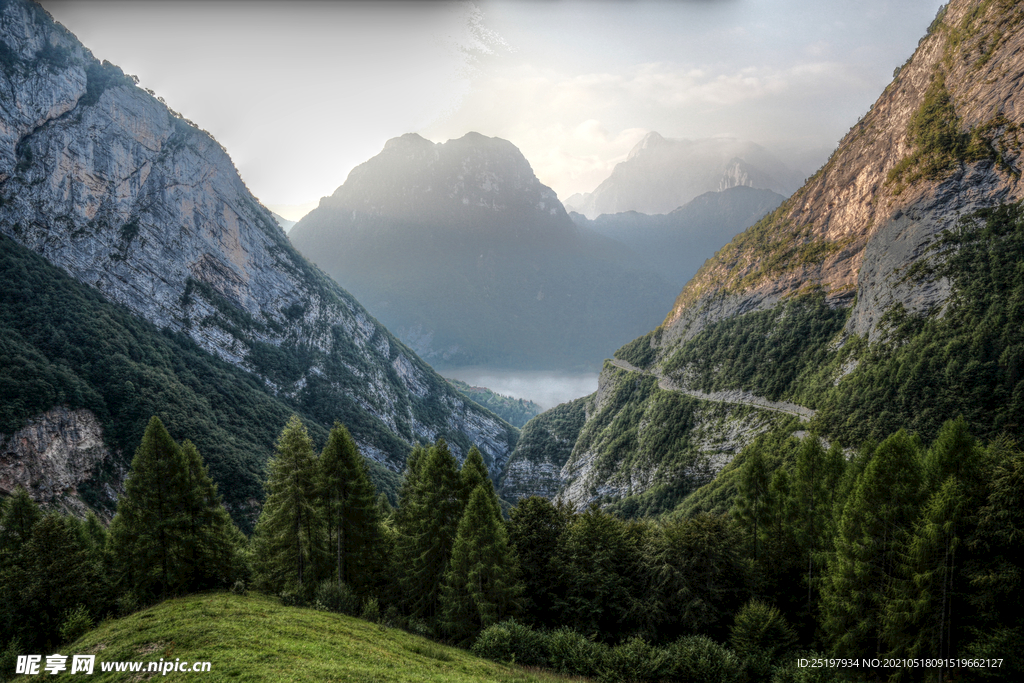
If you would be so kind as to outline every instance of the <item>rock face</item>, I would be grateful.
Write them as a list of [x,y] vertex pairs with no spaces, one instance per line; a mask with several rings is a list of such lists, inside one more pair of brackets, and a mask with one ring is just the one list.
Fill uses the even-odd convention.
[[80,514],[89,508],[80,496],[79,486],[94,479],[99,470],[107,470],[108,479],[114,482],[93,486],[101,499],[90,501],[94,507],[100,510],[113,508],[122,489],[119,484],[125,473],[119,457],[115,457],[104,444],[102,427],[96,417],[87,410],[70,410],[58,407],[32,419],[27,426],[10,435],[0,434],[0,494],[9,495],[19,486],[24,487],[37,502]]
[[[1024,122],[1017,77],[1024,65],[1024,34],[1020,29],[1020,7],[989,2],[977,13],[978,2],[952,2],[874,105],[844,138],[826,165],[762,224],[735,239],[701,269],[681,293],[665,324],[664,344],[691,337],[712,322],[746,311],[774,306],[781,299],[810,286],[822,287],[834,306],[853,306],[847,332],[875,339],[883,310],[897,302],[916,312],[941,306],[949,290],[943,283],[903,283],[903,271],[923,254],[939,232],[954,225],[961,215],[982,208],[1021,199],[1019,126]],[[911,120],[920,120],[923,105],[945,97],[950,98],[958,129],[981,139],[989,154],[953,160],[947,171],[918,177],[925,151],[913,139]]]
[[295,252],[268,210],[249,193],[225,150],[208,134],[182,118],[108,62],[100,65],[80,43],[36,5],[22,0],[10,0],[0,10],[0,229],[75,277],[158,326],[184,332],[207,351],[256,374],[274,392],[297,402],[338,406],[335,416],[353,420],[352,432],[364,453],[396,470],[404,464],[405,447],[416,440],[447,436],[457,454],[477,442],[492,466],[500,467],[514,446],[515,429],[466,402],[410,350],[373,319],[357,301]]
[[[897,403],[896,396],[941,396],[941,407],[926,406],[931,431],[961,409],[976,409],[982,399],[953,396],[955,382],[965,379],[953,360],[940,370],[955,377],[939,388],[920,380],[938,377],[937,371],[885,365],[898,351],[886,320],[910,320],[902,335],[914,324],[936,330],[954,301],[952,285],[940,267],[951,252],[932,248],[965,214],[1024,199],[1021,177],[1021,134],[1024,118],[1019,78],[1024,69],[1024,9],[1019,3],[955,0],[942,10],[916,51],[864,117],[849,131],[826,165],[774,211],[717,252],[685,286],[661,327],[617,351],[616,357],[643,368],[643,373],[605,370],[602,374],[596,402],[562,471],[564,497],[578,504],[593,499],[613,500],[657,487],[658,450],[644,448],[644,437],[662,445],[685,439],[692,453],[702,434],[735,434],[727,440],[738,448],[762,429],[801,430],[796,414],[818,433],[863,439],[881,424],[888,435],[915,417],[906,413],[916,402]],[[656,420],[655,376],[706,407],[689,409],[684,420]],[[704,411],[712,404],[701,396],[749,403],[707,432]],[[750,409],[764,416],[769,408],[782,408],[775,426],[759,423]],[[1010,362],[1002,358],[989,364],[992,378],[1004,371]],[[992,430],[1017,430],[1020,421],[1006,420]],[[969,384],[981,396],[990,380],[982,378]],[[742,178],[744,168],[734,165],[729,177]],[[995,357],[1005,350],[995,344]]]
[[566,207],[591,219],[600,215],[635,211],[648,214],[664,214],[672,211],[704,193],[742,186],[771,190],[784,196],[791,194],[802,183],[803,175],[787,167],[764,148],[754,143],[735,139],[721,138],[694,140],[665,138],[652,131],[632,149],[626,160],[616,165],[610,176],[591,193],[572,196],[565,201]]
[[381,153],[354,169],[346,182],[288,233],[294,245],[346,287],[405,342],[438,367],[478,365],[512,369],[573,369],[594,366],[620,345],[663,316],[658,306],[675,287],[653,273],[642,270],[626,248],[592,232],[579,232],[552,190],[538,181],[524,156],[508,141],[472,133],[437,145],[411,133],[389,141]]

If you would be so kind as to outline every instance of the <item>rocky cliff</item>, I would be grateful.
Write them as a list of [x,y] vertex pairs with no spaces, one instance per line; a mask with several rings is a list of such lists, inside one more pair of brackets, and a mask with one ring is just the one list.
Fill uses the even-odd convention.
[[[618,369],[602,373],[598,398],[561,473],[562,494],[578,504],[602,495],[607,502],[641,494],[644,509],[664,509],[693,487],[691,481],[658,486],[677,442],[695,444],[709,423],[713,433],[730,434],[733,454],[762,429],[780,430],[780,436],[806,429],[851,448],[906,428],[933,439],[943,421],[964,415],[977,436],[1021,438],[1024,421],[1024,360],[1019,272],[1024,259],[1024,223],[1021,216],[1020,132],[1024,117],[1018,78],[1024,71],[1024,10],[1019,3],[990,0],[957,0],[942,9],[909,61],[894,72],[894,80],[843,140],[826,165],[777,209],[719,250],[684,288],[662,326],[616,351]],[[699,401],[670,421],[656,418],[692,400]],[[701,416],[713,408],[725,419],[716,425]]]
[[514,446],[516,429],[464,400],[410,350],[389,333],[359,303],[296,252],[270,214],[247,190],[225,150],[208,134],[182,118],[113,65],[99,61],[37,5],[21,0],[0,4],[0,230],[158,327],[183,332],[209,353],[254,373],[272,392],[306,408],[327,425],[336,418],[348,423],[364,453],[396,470],[402,466],[409,443],[446,436],[457,453],[478,445],[497,472]]
[[520,151],[508,141],[472,133],[437,145],[411,133],[388,141],[381,153],[352,170],[346,182],[288,233],[292,243],[351,291],[401,339],[438,367],[478,365],[514,369],[572,369],[593,367],[620,345],[663,315],[662,303],[676,288],[643,267],[622,245],[589,231],[578,231],[551,189],[540,183]]
[[897,301],[917,312],[941,305],[950,291],[946,282],[916,284],[904,281],[901,273],[923,253],[939,233],[973,210],[1019,200],[1024,194],[1019,168],[1020,146],[1019,127],[1024,118],[1018,81],[1024,62],[1021,8],[1012,2],[951,2],[873,106],[847,134],[824,167],[773,214],[737,238],[711,260],[687,284],[665,322],[664,345],[692,336],[714,321],[747,311],[771,307],[802,289],[820,286],[833,306],[852,307],[846,331],[875,339],[882,313]]
[[[122,490],[121,483],[126,472],[118,454],[113,454],[106,445],[101,424],[94,414],[86,410],[71,410],[59,407],[32,418],[25,427],[9,435],[0,434],[0,494],[9,495],[19,486],[26,488],[35,500],[46,505],[83,516],[88,509],[111,510]],[[88,492],[78,490],[84,485],[90,488]]]

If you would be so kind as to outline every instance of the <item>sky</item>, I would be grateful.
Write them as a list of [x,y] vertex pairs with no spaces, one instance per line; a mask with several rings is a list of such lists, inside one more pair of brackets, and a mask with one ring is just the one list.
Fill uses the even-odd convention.
[[893,70],[909,58],[942,3],[938,0],[863,0],[854,3],[805,0],[509,0],[407,2],[190,0],[42,0],[42,5],[100,58],[115,63],[165,99],[169,106],[213,134],[227,149],[250,190],[269,207],[293,221],[342,184],[352,168],[380,152],[386,140],[412,131],[438,143],[473,131],[510,140],[523,152],[537,175],[564,200],[573,193],[592,191],[650,130],[671,138],[735,137],[762,144],[795,169],[812,174],[892,79]]

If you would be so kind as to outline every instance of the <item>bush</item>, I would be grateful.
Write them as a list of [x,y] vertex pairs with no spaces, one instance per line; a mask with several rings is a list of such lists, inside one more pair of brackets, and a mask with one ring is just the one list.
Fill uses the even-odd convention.
[[634,636],[626,641],[605,651],[600,668],[600,680],[610,683],[655,683],[670,673],[671,661],[666,651],[654,647],[641,637]]
[[362,609],[360,614],[360,618],[367,621],[376,622],[380,621],[381,614],[380,611],[379,603],[376,597],[371,596],[365,599],[363,603]]
[[116,605],[118,614],[123,617],[131,614],[137,611],[140,606],[139,598],[135,592],[130,590],[121,594],[116,600]]
[[531,627],[510,619],[493,625],[483,630],[477,638],[471,649],[475,655],[499,662],[518,664],[524,666],[546,666],[547,662],[544,654],[546,650],[546,639],[544,634],[534,631]]
[[87,632],[93,628],[94,624],[93,620],[87,609],[83,605],[79,605],[73,610],[69,610],[65,611],[63,621],[59,628],[60,637],[64,643],[72,643]]
[[736,614],[731,633],[731,644],[736,654],[743,659],[758,659],[765,658],[773,662],[793,648],[797,641],[796,635],[777,608],[756,600],[751,600]]
[[334,612],[354,616],[360,613],[360,598],[348,585],[332,580],[325,580],[319,584],[315,594],[314,605],[317,610]]
[[246,583],[240,579],[236,580],[231,589],[231,593],[237,595],[246,595]]
[[283,606],[300,607],[304,607],[306,602],[301,593],[293,589],[289,588],[281,591],[279,594],[279,598]]
[[13,638],[8,643],[5,649],[0,652],[0,681],[6,681],[12,679],[16,670],[17,658],[21,654],[21,643],[19,639]]
[[699,635],[680,638],[666,648],[669,677],[682,683],[704,683],[708,681],[719,683],[732,683],[740,680],[743,670],[742,662],[734,653],[706,636]]
[[594,642],[575,630],[567,627],[563,627],[553,632],[549,633],[546,639],[548,660],[550,667],[561,673],[589,677],[597,676],[602,663],[604,646]]

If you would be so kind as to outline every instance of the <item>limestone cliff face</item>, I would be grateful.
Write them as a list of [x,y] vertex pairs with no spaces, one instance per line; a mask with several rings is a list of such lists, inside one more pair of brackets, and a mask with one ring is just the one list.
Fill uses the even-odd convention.
[[59,407],[33,418],[27,426],[10,435],[0,434],[0,494],[9,495],[19,486],[24,487],[37,502],[82,515],[89,507],[80,494],[79,487],[85,483],[95,480],[98,471],[105,470],[107,482],[93,484],[95,499],[90,501],[100,514],[113,509],[122,490],[120,484],[125,472],[118,454],[112,454],[104,443],[102,427],[95,415],[86,410],[70,410]]
[[447,435],[457,453],[477,442],[492,465],[500,467],[511,450],[516,432],[494,416],[462,401],[433,371],[370,316],[358,302],[295,252],[268,210],[250,194],[224,149],[209,135],[175,113],[114,66],[97,60],[39,7],[23,0],[0,3],[0,229],[77,278],[161,327],[184,332],[210,353],[257,374],[274,392],[300,401],[313,384],[339,404],[364,413],[369,427],[352,430],[364,453],[398,470],[405,454],[394,444]]
[[[772,215],[737,238],[709,260],[683,290],[664,324],[663,347],[692,337],[709,324],[747,311],[772,307],[782,299],[810,287],[822,287],[832,306],[853,306],[847,331],[875,339],[880,313],[897,301],[913,311],[925,311],[941,305],[950,291],[946,282],[904,283],[905,268],[919,258],[938,233],[954,224],[960,215],[987,206],[1021,199],[1019,127],[1024,121],[1019,78],[1024,66],[1024,33],[1021,29],[1022,8],[1016,3],[954,0],[920,43],[916,52],[861,120],[846,135],[826,165]],[[945,95],[953,107],[944,118],[982,152],[949,153],[946,167],[929,173],[925,168],[942,154],[919,143],[913,128],[935,124]]]

